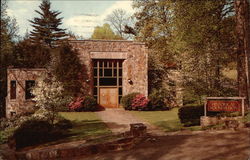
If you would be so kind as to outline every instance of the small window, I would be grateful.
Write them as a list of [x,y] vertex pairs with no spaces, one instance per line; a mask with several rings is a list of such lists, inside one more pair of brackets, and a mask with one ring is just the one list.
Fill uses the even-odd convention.
[[10,99],[16,99],[16,81],[14,80],[10,82]]
[[25,81],[25,99],[30,99],[34,98],[34,96],[31,92],[32,87],[36,86],[35,85],[35,81],[33,80],[29,80]]

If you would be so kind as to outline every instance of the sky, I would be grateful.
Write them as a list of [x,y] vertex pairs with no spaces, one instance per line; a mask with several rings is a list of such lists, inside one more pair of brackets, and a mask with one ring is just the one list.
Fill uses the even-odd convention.
[[[51,0],[51,9],[56,10],[62,12],[58,17],[63,17],[63,24],[59,27],[67,29],[71,31],[77,35],[81,36],[86,39],[90,38],[93,32],[95,26],[99,25],[99,26],[105,23],[105,19],[107,15],[111,14],[113,10],[121,8],[128,12],[131,16],[134,12],[132,5],[132,1],[130,0],[87,0]],[[32,29],[31,24],[28,20],[33,20],[34,17],[39,17],[35,10],[41,11],[39,7],[41,0],[9,0],[8,5],[7,14],[12,17],[16,18],[19,29],[19,35],[23,37],[28,30],[29,33]]]

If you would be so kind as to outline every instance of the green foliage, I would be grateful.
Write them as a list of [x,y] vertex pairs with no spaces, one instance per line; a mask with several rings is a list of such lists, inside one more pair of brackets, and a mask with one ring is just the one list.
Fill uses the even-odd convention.
[[15,39],[18,38],[17,31],[18,33],[18,28],[17,24],[16,19],[11,17],[7,15],[7,11],[8,7],[7,4],[7,0],[2,0],[1,3],[1,12],[0,21],[1,19],[0,26],[1,33],[0,54],[0,102],[0,117],[4,116],[5,114],[5,98],[7,95],[7,66],[10,65],[15,62],[15,57],[13,53],[14,43],[15,45]]
[[132,102],[136,95],[141,94],[136,92],[135,93],[131,93],[122,97],[121,100],[121,104],[125,109],[126,110],[131,110],[132,109],[131,104],[132,106]]
[[165,89],[155,90],[157,89],[153,90],[151,94],[149,96],[149,100],[150,100],[148,105],[149,105],[150,110],[168,110],[173,107],[170,106],[172,105],[173,97],[170,92],[169,92]]
[[183,85],[185,90],[192,93],[199,99],[205,95],[212,96],[229,95],[233,96],[234,94],[235,82],[224,77],[222,73],[223,69],[227,68],[227,63],[235,61],[235,56],[233,55],[235,44],[235,35],[233,31],[235,26],[232,2],[232,0],[226,1],[209,1],[211,0],[197,1],[193,0],[189,1],[161,1],[151,0],[147,1],[139,0],[134,0],[133,4],[137,11],[135,14],[137,21],[136,23],[137,39],[144,41],[150,49],[149,58],[149,92],[151,92],[154,88],[159,89],[169,78],[170,73],[165,66],[170,63],[173,63],[181,67],[180,71],[182,76]]
[[55,127],[56,127],[63,130],[67,129],[71,129],[73,126],[72,122],[70,120],[64,119],[59,120],[56,124],[55,122]]
[[99,26],[95,27],[94,31],[91,37],[91,39],[101,39],[112,40],[116,40],[123,39],[120,36],[115,34],[110,27],[110,25],[106,23],[101,27]]
[[26,68],[41,68],[46,66],[51,59],[51,53],[49,49],[45,47],[40,44],[32,45],[30,41],[31,40],[27,38],[17,43],[14,48],[14,54],[16,58],[16,59],[15,63],[11,64],[14,65],[15,67]]
[[97,102],[95,98],[91,96],[86,96],[84,99],[83,103],[82,101],[83,110],[86,111],[97,111],[98,109]]
[[59,49],[55,50],[52,51],[52,55],[54,56],[55,62],[54,63],[51,67],[52,74],[54,74],[58,80],[59,81],[61,82],[64,88],[64,94],[69,96],[74,97],[81,95],[86,95],[88,90],[89,90],[88,85],[84,85],[81,83],[84,83],[86,78],[88,77],[87,72],[87,67],[84,65],[80,63],[80,59],[79,59],[77,51],[72,48],[69,43],[62,43]]
[[50,7],[51,7],[51,4],[49,0],[43,0],[40,6],[38,7],[42,10],[40,11],[42,12],[35,10],[40,16],[39,18],[35,18],[32,20],[30,20],[34,29],[35,30],[31,31],[31,41],[36,44],[38,43],[39,44],[46,45],[50,47],[53,47],[58,46],[58,42],[59,42],[65,39],[65,36],[67,36],[64,31],[66,30],[64,29],[62,29],[58,27],[58,26],[62,24],[62,18],[57,18],[57,16],[62,12],[56,11],[52,11]]
[[204,106],[202,105],[198,105],[200,106],[184,106],[180,108],[179,107],[178,116],[182,124],[183,122],[184,126],[189,126],[200,125],[200,117],[204,115]]

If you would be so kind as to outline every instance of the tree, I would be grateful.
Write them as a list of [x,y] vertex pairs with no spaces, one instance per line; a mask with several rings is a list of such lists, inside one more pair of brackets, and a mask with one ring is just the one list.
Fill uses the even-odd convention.
[[7,7],[7,2],[8,1],[5,0],[1,1],[1,16],[0,29],[1,27],[0,44],[0,117],[4,115],[5,113],[4,109],[5,103],[5,98],[7,94],[7,67],[12,64],[15,60],[15,58],[13,54],[13,50],[15,42],[15,39],[18,38],[17,31],[18,33],[18,27],[15,19],[8,16],[6,12],[8,5]]
[[132,17],[129,16],[125,10],[121,9],[117,9],[115,10],[109,15],[108,15],[106,19],[105,19],[115,31],[117,35],[118,35],[124,39],[132,38],[131,37],[131,35],[127,34],[123,31],[125,31],[125,26],[129,26],[133,25],[132,22]]
[[[233,51],[235,42],[233,28],[235,26],[232,11],[232,1],[213,1],[209,0],[199,1],[192,0],[176,1],[169,0],[165,1],[147,0],[149,1],[138,0],[134,0],[133,6],[138,9],[135,15],[137,21],[135,25],[135,30],[137,34],[136,39],[146,42],[150,50],[149,56],[160,59],[157,61],[162,64],[160,68],[166,70],[165,65],[170,64],[175,64],[183,76],[183,82],[185,89],[197,95],[201,98],[203,96],[212,96],[229,94],[233,94],[227,86],[229,80],[224,77],[222,72],[229,62],[233,61]],[[149,61],[149,67],[155,66],[153,61]],[[155,73],[155,69],[149,68],[149,76],[151,71]],[[164,77],[168,77],[169,72],[165,72]],[[148,79],[153,79],[153,76]]]
[[236,22],[237,26],[236,25],[237,39],[237,68],[238,82],[238,86],[239,96],[246,97],[246,102],[247,106],[249,106],[249,102],[250,94],[249,96],[250,90],[249,67],[250,53],[249,31],[250,32],[249,26],[250,28],[249,21],[249,2],[246,0],[236,0],[235,3],[236,18]]
[[104,25],[100,27],[100,26],[95,27],[94,31],[91,37],[91,39],[101,39],[114,40],[118,40],[123,38],[121,37],[120,36],[115,34],[110,27],[110,25],[106,23]]
[[54,124],[54,121],[57,116],[59,110],[66,105],[70,101],[70,97],[66,97],[63,93],[64,93],[64,89],[62,83],[57,80],[55,76],[48,71],[48,73],[44,75],[41,75],[41,76],[36,85],[33,89],[32,92],[35,96],[36,97],[32,99],[37,103],[35,105],[40,109],[46,110],[50,112],[47,112],[47,117],[50,121],[51,124]]
[[40,18],[35,18],[32,20],[30,20],[31,23],[34,28],[32,32],[31,30],[31,42],[36,43],[34,44],[40,43],[47,46],[51,47],[55,47],[58,46],[58,42],[59,43],[65,39],[67,35],[64,33],[65,29],[62,29],[58,27],[62,24],[62,18],[57,18],[57,16],[62,12],[56,11],[52,11],[51,8],[51,2],[50,4],[49,0],[43,0],[40,6],[39,7],[41,10],[41,12],[35,10],[40,16]]
[[78,52],[71,47],[69,43],[63,43],[60,47],[55,50],[51,51],[55,58],[53,66],[51,66],[51,72],[56,76],[57,80],[61,82],[65,90],[64,91],[64,95],[67,95],[71,97],[75,97],[82,96],[88,94],[85,92],[89,90],[89,89],[87,85],[83,85],[83,81],[88,78],[86,66],[82,64],[81,64],[80,60],[78,56]]

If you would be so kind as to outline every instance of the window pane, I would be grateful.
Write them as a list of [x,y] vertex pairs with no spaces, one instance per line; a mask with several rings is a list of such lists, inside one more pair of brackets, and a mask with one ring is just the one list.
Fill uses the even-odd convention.
[[10,99],[16,99],[16,81],[11,81],[10,88]]
[[100,86],[116,86],[117,84],[117,79],[115,78],[100,78]]
[[119,67],[122,67],[122,61],[119,61]]
[[102,61],[99,61],[99,67],[102,67],[103,65]]
[[94,86],[97,86],[97,78],[94,78]]
[[119,69],[119,76],[122,76],[122,69]]
[[112,76],[112,69],[104,69],[104,76]]
[[33,80],[27,80],[29,81],[25,81],[25,99],[29,99],[34,98],[34,96],[31,92],[32,87],[36,86],[35,85],[35,81]]
[[103,76],[103,69],[99,69],[99,76]]
[[119,78],[119,85],[122,86],[122,78]]
[[94,67],[97,67],[97,61],[94,61]]
[[119,87],[119,95],[122,95],[122,89],[123,88]]
[[97,69],[94,69],[94,76],[97,76]]
[[107,61],[104,61],[104,67],[107,67]]

